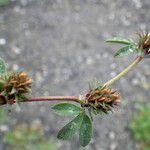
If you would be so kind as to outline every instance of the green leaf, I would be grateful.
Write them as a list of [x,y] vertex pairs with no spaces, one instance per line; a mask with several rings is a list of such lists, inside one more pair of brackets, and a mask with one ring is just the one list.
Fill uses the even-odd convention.
[[57,114],[63,116],[74,116],[78,115],[81,111],[82,109],[79,107],[73,104],[69,103],[61,103],[59,104],[58,104],[52,107],[53,111]]
[[132,40],[128,39],[121,38],[117,37],[114,37],[114,38],[106,40],[106,42],[114,43],[121,44],[130,45],[134,43]]
[[6,72],[6,68],[4,60],[1,58],[0,59],[0,74],[4,74]]
[[81,123],[80,131],[79,135],[80,145],[84,147],[88,145],[91,140],[92,136],[92,124],[90,118],[85,114],[83,118],[82,125]]
[[136,48],[131,45],[129,45],[127,46],[122,48],[117,51],[114,55],[116,57],[121,57],[126,56],[136,51]]
[[84,117],[83,113],[81,114],[80,114],[76,117],[70,122],[61,129],[58,133],[57,138],[59,139],[66,140],[72,138],[75,133],[79,130],[83,119],[83,115]]

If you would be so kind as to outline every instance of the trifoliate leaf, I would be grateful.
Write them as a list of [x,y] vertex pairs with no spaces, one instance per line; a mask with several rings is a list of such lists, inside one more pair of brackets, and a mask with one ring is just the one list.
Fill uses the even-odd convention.
[[128,39],[121,38],[117,37],[114,37],[114,38],[106,40],[106,42],[114,43],[121,44],[130,45],[134,43],[132,40]]
[[53,111],[57,114],[63,116],[74,116],[78,115],[81,111],[81,108],[73,104],[69,103],[62,103],[58,104],[52,107]]
[[80,141],[80,145],[84,147],[88,145],[91,140],[92,136],[92,124],[90,118],[85,114],[83,118],[82,124],[81,124],[79,136],[81,137],[79,137]]
[[117,51],[114,55],[116,57],[121,57],[126,56],[136,51],[136,48],[131,45],[129,45],[127,46],[122,48]]
[[1,58],[0,59],[0,74],[4,74],[6,72],[6,68],[4,60]]
[[75,133],[80,129],[81,125],[84,115],[82,114],[80,114],[76,117],[70,122],[61,129],[58,133],[57,138],[64,140],[66,140],[72,138]]

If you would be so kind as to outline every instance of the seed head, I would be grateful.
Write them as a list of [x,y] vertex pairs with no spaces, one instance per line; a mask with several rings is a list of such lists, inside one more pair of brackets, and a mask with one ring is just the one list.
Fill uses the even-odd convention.
[[18,102],[24,99],[26,99],[26,95],[31,91],[32,78],[30,78],[26,72],[12,72],[14,73],[10,73],[6,75],[4,75],[0,77],[0,81],[2,84],[1,88],[0,89],[0,105],[5,104],[12,104],[16,102]]
[[118,105],[120,102],[120,96],[118,92],[114,90],[110,89],[106,87],[99,87],[101,88],[97,88],[93,90],[91,90],[87,93],[85,97],[86,103],[87,106],[92,108],[94,110],[98,112],[96,113],[102,112],[107,113],[112,110],[113,107]]
[[147,33],[139,34],[138,48],[142,51],[144,51],[145,54],[150,54],[150,35],[147,31]]

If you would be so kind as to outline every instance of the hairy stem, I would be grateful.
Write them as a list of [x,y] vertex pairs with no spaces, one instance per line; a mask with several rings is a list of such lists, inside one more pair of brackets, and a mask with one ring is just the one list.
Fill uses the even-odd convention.
[[[80,96],[49,96],[45,97],[36,97],[25,99],[19,102],[39,102],[42,101],[40,102],[55,101],[65,101],[74,102],[78,103],[83,104],[83,101],[82,101]],[[4,100],[5,101],[0,100],[0,107],[1,105],[5,105],[8,103]],[[13,100],[11,103],[11,105],[16,103],[16,100]]]
[[79,103],[81,103],[80,97],[78,96],[50,96],[46,97],[38,97],[30,98],[24,101],[21,102],[31,102],[46,101],[71,101]]
[[109,86],[116,82],[117,81],[122,77],[128,73],[128,72],[134,68],[134,66],[135,66],[144,58],[142,57],[138,56],[140,57],[138,57],[125,69],[116,76],[110,80],[105,83],[104,86]]

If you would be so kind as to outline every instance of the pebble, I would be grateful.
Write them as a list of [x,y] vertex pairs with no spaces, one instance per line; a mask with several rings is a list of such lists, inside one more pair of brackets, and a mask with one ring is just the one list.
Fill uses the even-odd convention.
[[108,53],[103,53],[102,57],[103,55],[103,58],[107,58],[109,56]]
[[116,72],[112,71],[110,74],[111,77],[114,77],[118,74]]
[[13,46],[12,49],[15,54],[20,54],[21,53],[21,49],[19,47],[15,46]]
[[27,0],[21,0],[21,4],[24,6],[27,6],[28,2]]
[[18,69],[19,71],[19,66],[17,64],[13,64],[12,69],[17,71]]
[[138,9],[142,7],[142,3],[141,0],[132,0],[134,3],[136,8]]
[[114,142],[110,144],[110,150],[115,150],[117,147],[117,143]]
[[2,38],[0,38],[0,45],[6,45],[6,39]]
[[110,66],[111,69],[114,69],[118,66],[114,63],[112,63]]
[[0,125],[0,132],[5,132],[9,130],[9,127],[6,125]]
[[36,82],[40,84],[43,80],[43,77],[41,73],[37,72],[35,75],[35,78]]
[[86,64],[90,65],[94,63],[92,62],[94,62],[92,58],[88,57],[86,61]]
[[31,124],[31,129],[38,130],[42,130],[43,128],[42,122],[38,117],[37,119],[33,120]]
[[115,134],[112,130],[109,134],[109,138],[112,140],[115,139]]
[[133,78],[131,82],[133,86],[134,85],[136,85],[134,86],[139,85],[139,80],[135,78],[134,79]]

